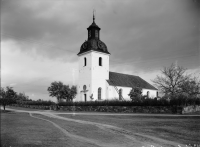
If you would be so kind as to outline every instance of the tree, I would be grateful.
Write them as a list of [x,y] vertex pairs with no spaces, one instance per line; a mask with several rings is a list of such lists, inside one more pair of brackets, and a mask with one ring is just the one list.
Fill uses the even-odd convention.
[[13,99],[16,98],[16,93],[12,88],[12,87],[7,86],[6,89],[5,89],[1,87],[0,100],[1,105],[3,105],[5,111],[5,106],[11,104],[12,102],[13,104],[15,100]]
[[20,101],[27,101],[29,98],[30,97],[24,94],[26,93],[20,93],[15,96],[17,96],[16,99]]
[[47,88],[49,89],[47,89],[52,97],[56,97],[59,103],[62,99],[66,99],[66,101],[72,101],[76,95],[77,93],[76,86],[72,86],[70,89],[69,85],[65,85],[61,82],[60,81],[58,82],[54,81],[56,82],[52,82],[50,87]]
[[200,82],[197,77],[191,77],[189,78],[180,85],[180,87],[183,93],[188,97],[195,98],[193,97],[198,97],[198,96],[200,93]]
[[190,104],[191,104],[195,105],[197,101],[197,104],[199,100],[200,102],[200,82],[197,77],[190,77],[190,78],[182,83],[182,85],[180,85],[180,87],[182,91],[182,93],[180,97],[185,100],[184,103],[185,105]]
[[161,71],[162,76],[157,75],[157,76],[153,81],[153,82],[157,88],[158,87],[160,91],[166,95],[170,96],[170,98],[174,98],[176,95],[181,93],[182,91],[180,85],[184,85],[182,84],[189,79],[189,75],[185,75],[186,68],[185,70],[184,68],[179,66],[175,66],[175,64],[173,64],[169,67],[164,67]]
[[128,95],[129,95],[132,101],[136,102],[140,102],[142,97],[142,88],[139,86],[135,86],[137,87],[133,87]]
[[69,88],[69,91],[66,101],[73,101],[73,100],[75,97],[77,93],[77,89],[76,86],[71,86],[73,87]]
[[63,83],[59,81],[60,82],[55,82],[57,81],[53,82],[52,81],[50,88],[49,86],[47,90],[49,91],[50,95],[50,96],[55,97],[56,97],[58,101],[59,101],[65,97],[63,93]]

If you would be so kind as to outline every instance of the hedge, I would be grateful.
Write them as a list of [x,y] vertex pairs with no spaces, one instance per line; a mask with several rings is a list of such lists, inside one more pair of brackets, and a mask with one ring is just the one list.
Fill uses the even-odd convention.
[[182,99],[175,99],[168,101],[170,100],[162,99],[149,99],[149,98],[142,101],[137,102],[129,101],[116,101],[118,100],[112,101],[105,100],[103,101],[96,101],[78,102],[59,102],[58,105],[61,106],[177,106],[194,105],[200,105],[200,100],[199,98],[193,99],[184,100]]
[[45,106],[55,105],[55,103],[51,101],[18,101],[15,103],[23,105],[32,105]]

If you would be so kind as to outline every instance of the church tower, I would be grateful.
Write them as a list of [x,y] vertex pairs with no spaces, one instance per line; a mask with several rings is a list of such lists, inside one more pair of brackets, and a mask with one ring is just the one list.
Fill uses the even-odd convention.
[[110,53],[108,52],[107,47],[100,39],[100,30],[101,30],[96,24],[94,14],[93,16],[93,21],[91,25],[87,28],[88,32],[88,39],[82,44],[80,48],[80,52],[77,54],[79,58],[79,81],[77,89],[78,89],[77,93],[76,101],[81,101],[102,100],[107,98],[108,94],[107,81],[105,80],[109,80],[109,57]]

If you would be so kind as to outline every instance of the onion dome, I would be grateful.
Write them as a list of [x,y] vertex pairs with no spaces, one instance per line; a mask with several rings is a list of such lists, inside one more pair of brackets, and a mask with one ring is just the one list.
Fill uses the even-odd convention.
[[107,47],[105,43],[98,39],[94,38],[90,39],[86,41],[81,45],[80,52],[79,51],[78,55],[91,50],[100,52],[108,54],[110,54],[107,49]]
[[100,40],[100,28],[99,28],[97,24],[96,26],[95,19],[94,15],[93,14],[93,23],[87,28],[88,32],[88,40],[83,43],[80,48],[80,52],[77,54],[79,55],[85,52],[93,50],[94,51],[102,52],[103,53],[110,54],[107,49],[107,47],[105,43]]

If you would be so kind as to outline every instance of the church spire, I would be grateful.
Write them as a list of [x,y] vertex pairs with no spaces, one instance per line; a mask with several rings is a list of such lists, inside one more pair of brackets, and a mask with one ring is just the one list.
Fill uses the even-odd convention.
[[79,55],[83,53],[91,50],[95,50],[95,51],[104,53],[109,54],[110,54],[107,49],[107,47],[100,39],[100,30],[102,29],[97,26],[99,25],[96,25],[95,20],[96,11],[94,9],[93,11],[93,17],[92,15],[93,20],[92,24],[87,28],[88,32],[88,38],[81,46],[80,52],[77,54]]
[[95,22],[95,10],[93,10],[93,22]]
[[91,25],[87,28],[88,32],[88,39],[99,39],[100,38],[100,34],[99,36],[100,32],[100,28],[96,25],[95,20],[95,18],[96,12],[94,8],[93,13],[93,21]]

